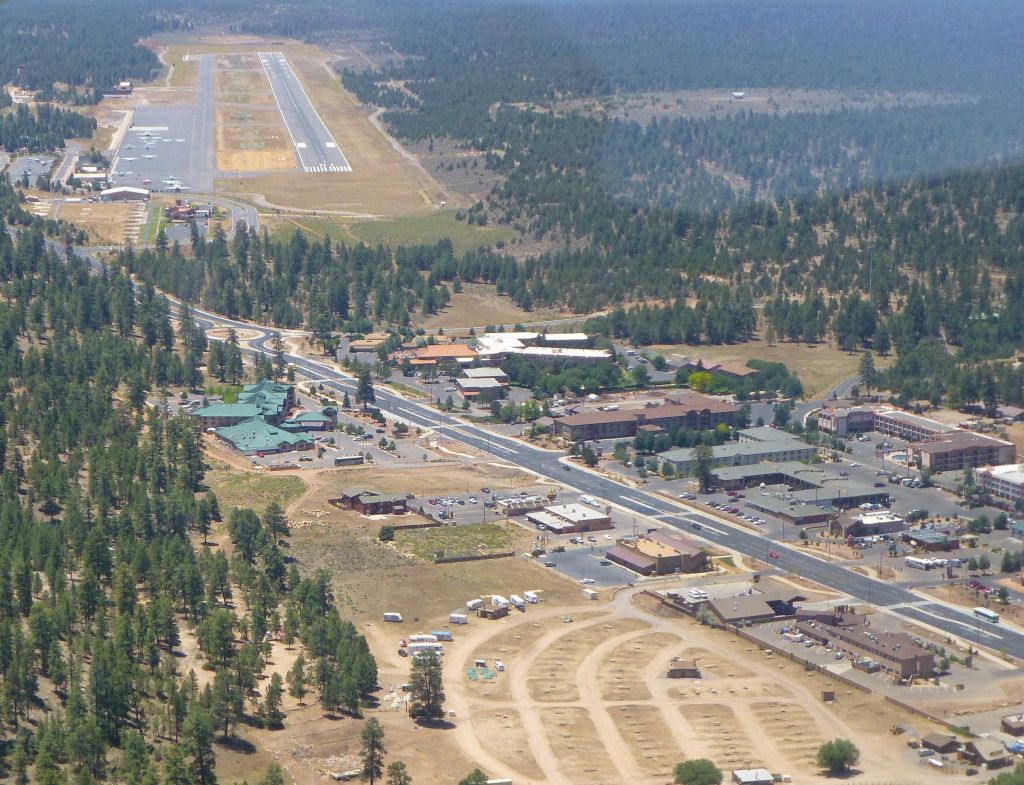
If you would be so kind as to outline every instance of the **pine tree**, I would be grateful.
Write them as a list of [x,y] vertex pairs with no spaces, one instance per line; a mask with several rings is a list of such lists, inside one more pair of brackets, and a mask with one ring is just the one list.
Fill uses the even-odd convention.
[[361,740],[362,744],[360,756],[361,760],[363,777],[368,779],[372,785],[383,775],[385,750],[384,743],[384,732],[379,722],[375,717],[371,717],[364,726],[361,733]]
[[307,691],[304,656],[300,654],[289,671],[288,675],[289,695],[297,700],[301,706]]

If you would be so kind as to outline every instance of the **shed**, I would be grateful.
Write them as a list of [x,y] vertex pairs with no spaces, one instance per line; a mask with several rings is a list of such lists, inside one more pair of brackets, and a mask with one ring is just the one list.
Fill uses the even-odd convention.
[[732,771],[732,781],[738,785],[774,785],[774,776],[766,768],[758,768],[754,769],[741,769]]
[[960,749],[961,745],[958,739],[952,735],[939,733],[929,733],[921,739],[922,746],[933,750],[942,754],[948,754],[956,752]]
[[1024,714],[1016,714],[1003,717],[1001,721],[1001,729],[1005,732],[1016,737],[1024,735]]
[[701,672],[697,664],[696,660],[681,660],[671,664],[667,673],[667,678],[701,678]]

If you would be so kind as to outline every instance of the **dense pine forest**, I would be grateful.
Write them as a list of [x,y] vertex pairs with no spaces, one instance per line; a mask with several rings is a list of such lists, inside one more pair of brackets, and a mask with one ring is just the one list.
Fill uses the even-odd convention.
[[155,76],[160,66],[154,53],[137,43],[156,29],[178,26],[178,19],[171,14],[161,11],[155,2],[130,3],[123,0],[91,0],[85,4],[62,0],[10,0],[0,4],[0,30],[4,30],[4,44],[0,49],[0,83],[17,84],[21,67],[21,85],[25,88],[40,91],[41,98],[76,104],[96,103],[111,86],[124,79],[146,80]]
[[[280,509],[271,504],[262,514],[238,507],[223,513],[231,548],[207,548],[199,543],[222,516],[216,497],[206,486],[200,436],[192,419],[163,416],[146,398],[186,379],[186,369],[203,359],[206,338],[187,316],[174,328],[165,299],[148,289],[134,293],[129,279],[119,272],[91,274],[85,260],[48,244],[42,230],[59,228],[24,216],[12,187],[1,184],[0,210],[19,231],[0,234],[0,458],[3,462],[0,507],[0,719],[5,723],[0,755],[3,776],[50,785],[102,782],[215,784],[215,747],[234,738],[239,722],[282,728],[283,679],[272,670],[274,646],[302,642],[310,659],[310,683],[328,711],[355,713],[376,682],[376,666],[364,640],[336,611],[328,577],[321,572],[303,577],[277,544],[288,528]],[[176,657],[185,638],[195,641],[204,661],[202,672],[181,672]],[[274,644],[266,633],[283,629],[285,644]],[[268,771],[266,783],[280,782],[280,770]]]
[[0,147],[10,151],[15,151],[24,148],[34,151],[51,151],[63,148],[65,139],[79,137],[88,138],[96,128],[96,121],[79,113],[55,108],[48,104],[41,104],[31,109],[23,103],[9,113],[0,115]]

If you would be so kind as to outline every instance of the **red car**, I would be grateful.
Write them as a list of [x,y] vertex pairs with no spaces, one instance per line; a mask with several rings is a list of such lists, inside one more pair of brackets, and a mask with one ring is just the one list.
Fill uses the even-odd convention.
[[780,553],[776,551],[769,551],[767,555],[768,555],[769,558],[774,559],[779,559],[780,557]]

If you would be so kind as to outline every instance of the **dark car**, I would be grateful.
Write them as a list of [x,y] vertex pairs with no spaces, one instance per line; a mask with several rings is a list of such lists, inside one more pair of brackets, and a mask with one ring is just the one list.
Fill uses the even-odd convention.
[[701,524],[700,524],[696,522],[691,522],[691,527],[696,530],[700,530],[702,528]]

